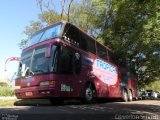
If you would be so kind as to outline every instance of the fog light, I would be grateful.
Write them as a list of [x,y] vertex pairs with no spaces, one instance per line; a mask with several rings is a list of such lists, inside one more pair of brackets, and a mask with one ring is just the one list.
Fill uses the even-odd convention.
[[44,90],[43,92],[42,90],[41,94],[45,94]]
[[42,91],[39,93],[44,94],[50,94],[50,91]]

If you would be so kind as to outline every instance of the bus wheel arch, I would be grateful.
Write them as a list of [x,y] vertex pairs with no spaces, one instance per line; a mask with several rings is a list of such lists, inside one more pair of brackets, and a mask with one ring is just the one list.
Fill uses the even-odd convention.
[[96,93],[96,88],[93,82],[90,81],[86,83],[84,89],[83,95],[82,102],[87,103],[92,103],[96,100],[96,96],[97,92]]

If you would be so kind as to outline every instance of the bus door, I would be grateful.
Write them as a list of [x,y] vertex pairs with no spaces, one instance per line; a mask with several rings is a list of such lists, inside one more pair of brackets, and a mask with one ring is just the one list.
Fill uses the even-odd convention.
[[80,79],[80,75],[79,74],[81,70],[81,54],[79,52],[72,48],[68,46],[63,45],[60,49],[61,49],[58,54],[57,59],[57,72],[61,74],[60,75],[59,79],[61,79],[59,83],[61,93],[64,93],[66,95],[70,95],[67,97],[71,96],[69,97],[73,97],[77,94],[78,88],[78,80]]

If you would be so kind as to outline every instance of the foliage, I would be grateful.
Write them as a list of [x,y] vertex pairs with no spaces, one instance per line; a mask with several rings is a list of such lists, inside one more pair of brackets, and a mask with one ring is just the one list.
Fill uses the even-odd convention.
[[[117,0],[112,3],[112,10],[115,16],[111,23],[112,24],[106,25],[105,30],[101,35],[107,45],[108,44],[115,52],[115,53],[124,58],[124,60],[132,61],[134,60],[136,65],[139,77],[139,81],[142,86],[153,81],[154,80],[160,77],[159,75],[160,71],[160,60],[159,56],[155,56],[153,53],[156,51],[160,52],[160,39],[158,39],[160,36],[159,31],[160,25],[158,19],[159,19],[159,15],[158,15],[160,3],[158,0],[150,1],[145,0],[141,1],[138,0],[134,1],[127,0],[119,1]],[[145,66],[145,69],[141,69],[144,68]],[[109,33],[111,34],[106,34]]]
[[144,89],[147,90],[152,89],[156,91],[160,92],[160,80],[156,80],[158,81],[155,81],[149,84],[144,86]]
[[12,106],[14,106],[14,103],[18,100],[14,99],[10,99],[12,100],[8,99],[2,100],[4,99],[0,100],[1,101],[0,104],[1,107]]
[[14,89],[9,87],[0,87],[0,96],[13,96],[14,94]]

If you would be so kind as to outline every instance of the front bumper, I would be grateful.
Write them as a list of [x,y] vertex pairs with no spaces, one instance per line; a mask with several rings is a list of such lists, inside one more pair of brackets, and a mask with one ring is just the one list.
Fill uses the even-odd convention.
[[15,94],[18,99],[33,98],[45,98],[56,97],[58,93],[56,93],[55,88],[54,86],[36,86],[34,87],[30,87],[17,89],[15,90]]

